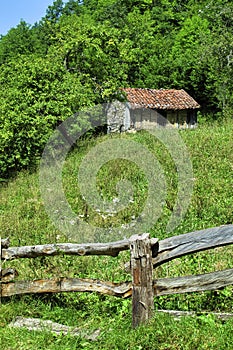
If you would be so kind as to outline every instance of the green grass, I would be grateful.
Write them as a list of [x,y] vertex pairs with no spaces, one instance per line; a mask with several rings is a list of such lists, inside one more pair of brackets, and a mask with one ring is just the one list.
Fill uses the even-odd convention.
[[[2,349],[156,349],[231,349],[233,341],[232,332],[233,321],[222,322],[210,316],[184,317],[179,322],[166,315],[156,314],[149,324],[135,330],[131,330],[131,317],[130,300],[123,300],[94,294],[78,293],[63,293],[65,294],[13,297],[2,300],[0,318]],[[163,238],[205,228],[233,223],[233,181],[232,177],[233,167],[233,121],[226,121],[221,124],[216,122],[212,125],[203,124],[198,129],[181,131],[180,135],[188,148],[193,166],[194,189],[190,205],[184,220],[172,233],[166,233],[166,226],[172,211],[177,193],[177,177],[175,165],[170,154],[160,142],[146,132],[112,137],[140,142],[151,150],[162,165],[167,184],[167,198],[161,217],[150,230],[151,236]],[[113,217],[102,217],[85,203],[77,186],[77,169],[84,156],[97,144],[108,139],[108,135],[85,141],[68,156],[63,173],[63,183],[68,200],[73,210],[79,215],[84,215],[86,222],[104,227],[111,225],[115,227],[129,222],[140,213],[145,202],[148,188],[148,183],[144,173],[133,163],[127,160],[119,160],[111,161],[104,165],[98,173],[97,182],[98,189],[106,200],[111,200],[117,196],[116,185],[119,180],[128,179],[134,186],[134,201],[126,208]],[[2,185],[0,203],[0,221],[2,237],[10,237],[12,246],[63,242],[67,239],[53,224],[46,213],[41,198],[37,172],[31,173],[23,171],[17,177]],[[124,271],[124,263],[129,260],[129,252],[124,252],[116,258],[106,257],[58,257],[15,260],[11,262],[3,262],[3,267],[14,267],[18,270],[20,279],[47,278],[61,276],[95,278],[117,282],[131,279],[130,275]],[[154,271],[154,277],[168,277],[210,272],[232,267],[233,260],[232,245],[184,257],[163,265]],[[232,286],[219,291],[166,296],[155,299],[155,308],[202,311],[213,311],[232,312],[233,293]],[[66,336],[56,336],[48,332],[39,333],[23,330],[11,329],[7,326],[16,316],[37,317],[88,330],[102,329],[98,342],[92,342],[78,337]]]
[[[93,331],[97,329],[101,329],[101,334],[97,341],[93,342],[79,337],[74,337],[70,335],[61,335],[57,336],[50,332],[32,332],[22,329],[17,330],[6,327],[1,330],[2,349],[48,349],[148,349],[194,349],[232,349],[232,332],[233,320],[222,322],[209,315],[205,316],[187,317],[176,320],[168,315],[156,314],[149,323],[134,330],[131,327],[130,310],[124,304],[125,310],[125,315],[122,311],[122,306],[116,304],[114,300],[107,301],[103,299],[99,300],[95,297],[93,301],[87,305],[88,297],[81,309],[88,309],[87,313],[80,312],[80,305],[75,308],[71,305],[56,306],[55,300],[51,302],[40,300],[26,300],[22,298],[20,307],[15,307],[18,314],[29,316],[35,316],[45,319],[51,319],[74,327],[78,325],[84,330]],[[1,320],[9,306],[3,305],[2,307]],[[8,310],[6,318],[10,320],[14,315],[8,315]]]

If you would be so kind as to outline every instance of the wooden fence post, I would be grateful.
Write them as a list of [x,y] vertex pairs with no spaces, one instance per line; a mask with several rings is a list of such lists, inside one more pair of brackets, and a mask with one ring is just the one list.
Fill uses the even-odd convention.
[[133,328],[134,328],[150,319],[153,313],[154,309],[154,296],[152,274],[153,274],[152,253],[152,246],[150,238],[149,233],[145,233],[142,235],[133,235],[130,239],[131,266],[132,282],[132,324]]

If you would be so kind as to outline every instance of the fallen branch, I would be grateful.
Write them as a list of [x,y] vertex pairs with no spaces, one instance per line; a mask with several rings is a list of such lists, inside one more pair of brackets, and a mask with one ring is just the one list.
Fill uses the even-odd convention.
[[168,314],[172,316],[176,319],[180,319],[182,317],[187,316],[191,317],[202,316],[212,315],[221,320],[225,321],[233,317],[233,313],[225,313],[207,312],[203,312],[185,311],[167,310],[156,310],[156,313],[161,313]]
[[58,335],[62,334],[67,335],[67,334],[75,336],[79,336],[87,339],[92,341],[96,341],[100,333],[100,330],[96,330],[96,331],[90,334],[88,334],[84,331],[79,328],[76,328],[59,324],[60,323],[53,322],[49,320],[43,320],[36,318],[31,318],[15,317],[17,318],[8,325],[9,327],[18,328],[25,328],[32,331],[50,331]]

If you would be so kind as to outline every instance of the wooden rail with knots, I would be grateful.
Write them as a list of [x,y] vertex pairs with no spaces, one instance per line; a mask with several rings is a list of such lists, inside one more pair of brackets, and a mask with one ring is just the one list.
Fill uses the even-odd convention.
[[182,256],[227,245],[233,244],[233,225],[227,225],[193,232],[172,237],[159,241],[155,238],[150,238],[149,234],[135,235],[129,239],[116,242],[88,244],[79,244],[67,243],[14,247],[10,247],[9,239],[4,239],[0,240],[0,247],[1,261],[25,258],[35,258],[41,256],[70,255],[82,256],[99,255],[105,255],[116,257],[121,251],[130,250],[130,258],[131,280],[123,283],[115,283],[91,279],[69,278],[58,278],[27,281],[18,281],[14,279],[19,275],[14,269],[0,269],[0,274],[1,280],[0,287],[1,297],[7,297],[15,295],[33,293],[84,292],[96,292],[123,298],[132,297],[132,325],[135,327],[149,319],[153,313],[154,307],[154,297],[164,295],[180,293],[195,292],[211,290],[216,290],[233,284],[233,269],[229,269],[200,275],[194,275],[182,277],[170,278],[164,278],[153,280],[153,269],[167,262]]

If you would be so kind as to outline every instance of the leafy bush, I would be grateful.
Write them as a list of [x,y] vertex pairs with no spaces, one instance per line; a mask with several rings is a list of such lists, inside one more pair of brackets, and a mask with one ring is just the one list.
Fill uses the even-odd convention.
[[54,55],[46,59],[31,55],[30,57],[22,56],[1,67],[0,80],[1,87],[0,104],[0,177],[6,177],[12,172],[35,164],[43,149],[48,138],[57,124],[59,120],[63,120],[70,116],[84,105],[91,104],[93,94],[87,83],[84,88],[77,77],[73,74],[66,72],[59,59]]

